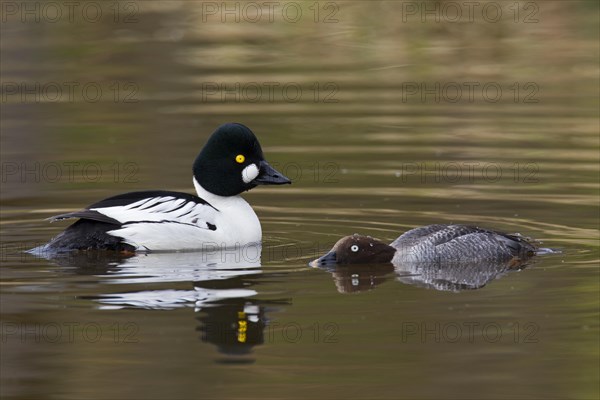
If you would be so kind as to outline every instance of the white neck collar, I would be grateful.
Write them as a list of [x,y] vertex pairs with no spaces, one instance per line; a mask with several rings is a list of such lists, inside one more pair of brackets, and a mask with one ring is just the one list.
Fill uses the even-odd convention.
[[215,194],[208,191],[199,184],[195,177],[193,177],[193,184],[195,188],[197,195],[201,198],[205,200],[214,205],[219,204],[227,203],[242,198],[238,195],[232,196],[220,196]]

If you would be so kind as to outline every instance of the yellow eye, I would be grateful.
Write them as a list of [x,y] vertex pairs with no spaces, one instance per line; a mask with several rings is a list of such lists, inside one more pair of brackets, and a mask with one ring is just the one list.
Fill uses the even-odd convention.
[[237,155],[235,159],[237,163],[241,164],[242,163],[245,161],[245,156],[241,154],[240,154],[238,155]]

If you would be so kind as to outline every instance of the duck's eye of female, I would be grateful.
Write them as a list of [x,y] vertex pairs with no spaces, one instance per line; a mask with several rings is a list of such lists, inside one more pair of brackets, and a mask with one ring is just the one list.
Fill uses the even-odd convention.
[[352,252],[358,252],[359,248],[359,246],[357,245],[352,245],[350,249],[351,249]]
[[245,156],[241,154],[238,154],[235,159],[237,163],[242,164],[245,160]]

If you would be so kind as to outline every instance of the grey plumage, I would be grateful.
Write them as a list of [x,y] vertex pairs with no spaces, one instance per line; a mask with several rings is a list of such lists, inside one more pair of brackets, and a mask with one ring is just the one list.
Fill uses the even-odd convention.
[[397,249],[396,253],[392,261],[395,265],[410,262],[428,263],[432,262],[436,263],[443,262],[444,264],[489,261],[503,262],[512,260],[513,258],[522,259],[528,258],[535,254],[536,246],[531,240],[516,234],[507,234],[468,225],[446,225],[438,224],[418,228],[408,231],[389,245]]
[[[512,270],[524,269],[538,250],[537,242],[517,234],[507,234],[474,226],[437,224],[412,229],[399,237],[389,245],[371,237],[357,234],[341,238],[328,253],[310,263],[310,265],[330,270],[336,278],[336,282],[340,281],[339,276],[346,276],[352,270],[351,282],[353,290],[360,286],[362,272],[371,270],[364,267],[370,264],[386,264],[393,268],[399,281],[413,285],[447,291],[473,290],[483,287],[490,281]],[[338,290],[345,292],[349,291],[346,287],[338,285]],[[357,263],[357,268],[351,268]]]

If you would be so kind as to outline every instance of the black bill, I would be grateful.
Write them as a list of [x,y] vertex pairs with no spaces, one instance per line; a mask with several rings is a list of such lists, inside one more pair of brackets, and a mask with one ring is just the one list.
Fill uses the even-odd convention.
[[258,185],[272,185],[291,184],[290,180],[282,174],[269,165],[266,161],[261,161],[260,166],[259,175],[251,182]]

